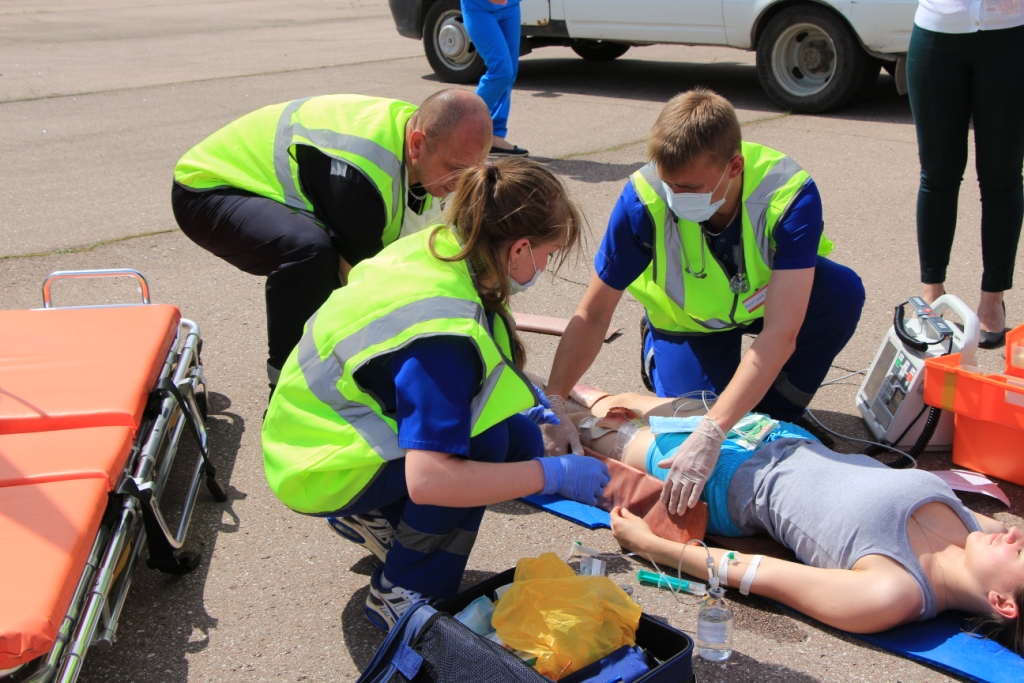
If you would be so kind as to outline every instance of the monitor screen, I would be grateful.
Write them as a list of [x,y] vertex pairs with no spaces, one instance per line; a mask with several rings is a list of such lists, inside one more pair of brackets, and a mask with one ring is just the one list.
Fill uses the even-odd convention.
[[897,347],[887,338],[883,349],[880,353],[877,361],[872,370],[864,389],[866,401],[870,403],[874,398],[888,373],[891,365],[897,353]]

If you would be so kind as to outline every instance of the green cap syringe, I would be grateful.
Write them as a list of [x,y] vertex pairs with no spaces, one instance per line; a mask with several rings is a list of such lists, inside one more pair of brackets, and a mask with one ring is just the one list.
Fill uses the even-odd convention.
[[707,592],[707,588],[705,584],[694,581],[690,581],[679,579],[662,574],[642,569],[638,571],[637,578],[641,585],[653,586],[670,590],[677,592],[683,592],[697,596],[704,596]]

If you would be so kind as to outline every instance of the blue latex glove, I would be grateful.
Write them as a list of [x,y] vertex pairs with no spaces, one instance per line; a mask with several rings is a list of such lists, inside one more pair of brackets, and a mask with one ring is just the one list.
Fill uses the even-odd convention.
[[589,505],[594,505],[610,480],[610,476],[606,465],[598,459],[585,456],[570,454],[570,455],[536,458],[542,465],[545,477],[545,484],[541,494],[559,494],[566,498]]
[[543,407],[549,409],[552,407],[549,400],[544,392],[538,387],[534,383],[533,387],[539,399],[539,404]]
[[546,424],[557,425],[561,423],[555,412],[541,405],[539,405],[522,412],[526,416],[538,425],[544,425]]
[[547,397],[541,389],[535,385],[532,385],[538,397],[539,405],[533,407],[521,413],[538,425],[546,425],[544,424],[556,425],[560,424],[560,420],[556,414],[551,409],[551,404]]

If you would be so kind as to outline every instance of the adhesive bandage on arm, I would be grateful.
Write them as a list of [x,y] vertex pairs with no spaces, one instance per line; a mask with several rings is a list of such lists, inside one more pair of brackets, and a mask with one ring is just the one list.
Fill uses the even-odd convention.
[[739,589],[742,595],[749,595],[751,585],[756,575],[757,569],[764,555],[755,555],[751,560],[749,565],[741,581]]
[[636,436],[638,432],[650,427],[641,419],[636,419],[628,420],[619,427],[614,446],[608,454],[608,457],[621,461],[625,450]]

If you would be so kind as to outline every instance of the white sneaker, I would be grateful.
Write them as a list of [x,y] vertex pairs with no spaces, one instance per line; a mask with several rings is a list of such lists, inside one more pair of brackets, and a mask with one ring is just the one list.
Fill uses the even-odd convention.
[[381,515],[374,511],[365,514],[342,517],[328,517],[327,520],[332,529],[342,537],[369,550],[382,563],[386,560],[386,556],[392,544],[394,535],[394,529],[388,521]]
[[397,586],[389,588],[383,588],[381,582],[384,567],[377,567],[371,576],[369,591],[365,605],[365,613],[370,622],[385,631],[390,631],[413,604],[427,599],[420,593]]

